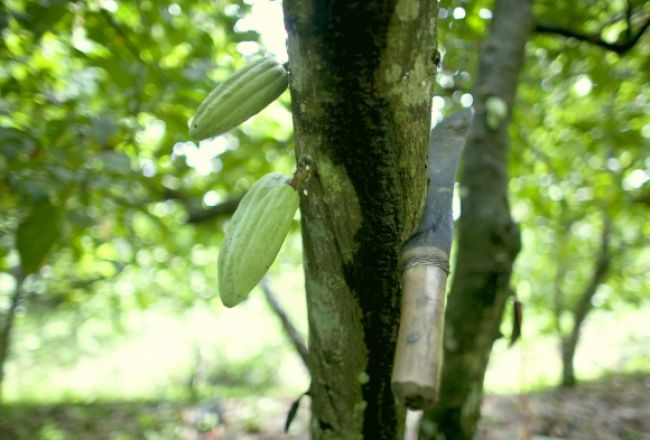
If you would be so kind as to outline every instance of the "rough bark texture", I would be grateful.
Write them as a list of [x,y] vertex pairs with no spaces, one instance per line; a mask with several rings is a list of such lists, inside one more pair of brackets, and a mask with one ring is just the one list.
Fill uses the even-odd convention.
[[[530,0],[497,0],[489,33],[481,50],[474,94],[475,116],[469,130],[461,171],[461,217],[459,223],[458,250],[453,285],[450,293],[446,315],[445,338],[445,354],[441,385],[440,403],[430,412],[426,413],[421,426],[421,438],[442,438],[458,440],[473,438],[480,412],[483,380],[493,342],[499,335],[499,328],[505,304],[510,294],[509,282],[513,263],[520,246],[518,230],[510,215],[508,201],[508,125],[517,85],[517,75],[524,60],[524,49],[531,23]],[[507,115],[494,130],[486,124],[486,101],[491,97],[497,97],[505,101],[509,110]]]
[[593,308],[592,304],[592,300],[598,288],[607,275],[611,264],[611,255],[609,246],[611,225],[609,219],[605,214],[603,229],[600,242],[598,256],[595,263],[592,275],[580,296],[573,312],[573,326],[570,333],[562,338],[561,344],[562,358],[562,377],[561,386],[566,387],[572,387],[576,385],[576,380],[574,368],[574,359],[582,325],[586,318],[589,311]]
[[312,379],[312,439],[396,439],[402,436],[404,411],[395,401],[389,384],[399,317],[400,292],[398,262],[401,246],[417,226],[421,214],[426,185],[426,159],[430,117],[430,100],[435,71],[434,63],[436,2],[425,0],[360,1],[338,0],[285,0],[285,24],[288,34],[290,84],[298,160],[311,159],[315,170],[301,195],[302,226],[309,326],[309,360]]

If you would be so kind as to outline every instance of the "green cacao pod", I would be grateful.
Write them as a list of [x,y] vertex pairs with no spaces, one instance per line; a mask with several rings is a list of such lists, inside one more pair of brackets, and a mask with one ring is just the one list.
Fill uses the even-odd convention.
[[299,203],[298,192],[288,184],[288,177],[278,173],[270,173],[258,180],[247,192],[237,208],[228,226],[218,260],[218,280],[220,296],[223,304],[228,307],[233,307],[245,299],[253,288],[258,284],[275,259],[286,236]]
[[281,95],[288,85],[288,74],[284,67],[272,58],[262,58],[236,72],[215,88],[199,106],[194,116],[190,122],[190,136],[198,141],[219,135],[235,127],[262,110]]

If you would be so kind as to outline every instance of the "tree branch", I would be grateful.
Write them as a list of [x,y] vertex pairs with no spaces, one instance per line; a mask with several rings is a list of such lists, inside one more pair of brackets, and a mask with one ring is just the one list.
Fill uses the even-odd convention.
[[121,37],[126,48],[130,52],[132,56],[138,60],[141,64],[146,65],[145,61],[141,58],[140,51],[136,45],[130,40],[129,36],[120,25],[111,15],[107,10],[102,8],[99,12],[109,26],[111,28]]
[[243,193],[242,195],[230,198],[214,206],[208,208],[192,210],[187,204],[188,214],[186,223],[191,224],[196,224],[201,223],[222,215],[226,215],[234,213],[236,209],[243,197]]
[[627,27],[625,31],[625,35],[628,40],[632,37],[632,27],[633,7],[632,2],[631,0],[627,0],[626,5],[625,17],[627,23]]
[[644,204],[650,207],[650,185],[646,185],[631,199],[632,203]]
[[267,279],[262,279],[260,286],[270,307],[281,322],[283,328],[294,346],[305,366],[309,371],[308,360],[308,349],[302,337],[277,299],[268,284]]
[[[162,201],[176,201],[183,207],[186,213],[185,224],[197,224],[206,222],[220,216],[232,215],[241,201],[246,192],[236,196],[230,197],[222,202],[207,208],[201,206],[201,201],[200,197],[185,194],[181,191],[173,189],[163,186],[162,189],[155,187],[151,188],[152,193],[155,194],[154,200],[150,199],[146,199],[137,201],[130,201],[124,198],[118,197],[114,197],[118,202],[130,208],[139,209],[151,203]],[[149,214],[146,210],[144,211]]]
[[601,38],[600,34],[588,34],[549,23],[538,22],[535,24],[534,31],[540,33],[554,34],[590,43],[616,53],[622,55],[632,49],[640,39],[644,33],[650,26],[650,15],[645,20],[636,33],[632,33],[632,28],[630,20],[628,20],[628,28],[626,32],[626,38],[613,43],[606,42]]

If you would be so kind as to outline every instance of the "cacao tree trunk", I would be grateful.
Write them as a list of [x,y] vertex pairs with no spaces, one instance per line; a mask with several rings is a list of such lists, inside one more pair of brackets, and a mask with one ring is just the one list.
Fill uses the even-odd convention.
[[24,278],[21,273],[20,269],[17,269],[14,274],[16,284],[14,291],[11,296],[9,306],[5,314],[0,331],[0,403],[2,402],[4,379],[5,366],[9,356],[10,351],[11,337],[15,317],[18,306],[21,300],[23,290],[22,285]]
[[[520,246],[518,230],[510,215],[508,200],[508,128],[517,85],[517,76],[524,59],[524,48],[531,26],[531,0],[496,0],[490,29],[479,55],[479,63],[474,92],[475,116],[469,130],[464,152],[461,173],[461,213],[458,232],[458,249],[452,287],[449,295],[446,313],[444,362],[439,403],[433,410],[426,412],[421,425],[421,438],[472,439],[480,416],[483,380],[493,342],[499,337],[499,327],[506,302],[511,293],[509,284],[513,263]],[[489,105],[491,98],[505,101],[508,111],[496,127],[488,124]]]
[[592,300],[598,288],[605,278],[611,265],[610,241],[611,227],[611,222],[607,214],[603,214],[603,226],[597,259],[594,265],[593,271],[588,283],[580,295],[577,303],[573,312],[573,324],[570,334],[561,337],[562,371],[561,387],[572,387],[576,385],[576,380],[574,368],[574,358],[579,339],[582,326],[588,314],[593,309]]
[[560,345],[562,365],[562,375],[560,387],[571,388],[576,385],[576,381],[574,367],[575,350],[577,346],[577,339],[573,343],[568,338],[562,337]]
[[400,312],[400,278],[397,265],[401,246],[419,224],[426,187],[426,159],[430,121],[430,97],[436,69],[434,60],[437,3],[427,0],[357,1],[327,0],[284,0],[284,10],[288,41],[290,81],[297,159],[313,163],[313,173],[301,196],[301,213],[309,327],[309,366],[312,378],[312,413],[311,434],[314,439],[395,439],[403,437],[404,411],[396,402],[390,388],[390,376]]

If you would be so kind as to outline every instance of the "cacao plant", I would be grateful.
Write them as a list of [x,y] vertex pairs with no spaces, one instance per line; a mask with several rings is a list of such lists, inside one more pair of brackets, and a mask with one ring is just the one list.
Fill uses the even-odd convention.
[[228,225],[225,238],[221,248],[218,260],[218,282],[220,296],[223,304],[228,307],[233,307],[243,301],[266,273],[277,255],[286,236],[299,203],[298,191],[289,184],[289,178],[279,173],[269,173],[258,180],[248,191],[241,201]]
[[199,106],[190,122],[190,136],[196,140],[202,140],[219,135],[237,126],[262,110],[281,95],[288,86],[288,74],[285,68],[273,58],[263,58],[234,73],[212,91]]

